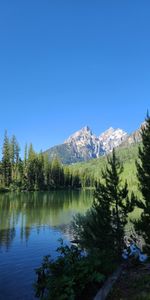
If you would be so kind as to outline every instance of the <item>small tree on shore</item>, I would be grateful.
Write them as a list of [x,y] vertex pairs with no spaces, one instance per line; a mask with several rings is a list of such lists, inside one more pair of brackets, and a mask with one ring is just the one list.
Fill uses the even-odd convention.
[[123,171],[123,167],[118,158],[116,157],[115,150],[113,150],[112,156],[108,157],[106,170],[102,174],[103,182],[99,184],[94,194],[94,199],[92,207],[88,213],[84,216],[78,215],[74,218],[73,226],[76,237],[80,240],[80,244],[89,250],[98,249],[98,251],[107,255],[111,251],[113,255],[120,256],[122,248],[123,242],[124,232],[124,228],[127,223],[128,215],[133,209],[134,195],[132,194],[131,200],[129,199],[127,181],[124,185],[121,181],[121,174]]

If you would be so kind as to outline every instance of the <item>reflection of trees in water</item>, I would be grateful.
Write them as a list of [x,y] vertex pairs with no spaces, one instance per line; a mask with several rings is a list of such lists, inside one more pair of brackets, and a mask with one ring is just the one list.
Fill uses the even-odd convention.
[[18,221],[19,216],[19,212],[13,209],[13,204],[10,200],[10,195],[6,194],[1,194],[0,197],[0,245],[5,245],[7,249],[8,249],[11,243],[11,242],[14,238],[16,233],[16,229],[15,228]]
[[4,229],[0,231],[0,247],[3,246],[5,246],[8,250],[11,244],[11,242],[15,237],[15,228],[13,227],[11,228]]
[[63,224],[69,223],[71,219],[73,214],[77,212],[84,212],[90,206],[91,200],[91,193],[88,191],[84,192],[78,191],[54,191],[50,192],[41,192],[19,193],[15,193],[1,194],[0,197],[0,247],[5,245],[8,249],[16,235],[16,225],[20,224],[19,225],[20,229],[20,238],[21,240],[25,239],[28,240],[32,228],[35,227],[38,233],[40,231],[40,227],[45,225],[48,226],[57,227]]

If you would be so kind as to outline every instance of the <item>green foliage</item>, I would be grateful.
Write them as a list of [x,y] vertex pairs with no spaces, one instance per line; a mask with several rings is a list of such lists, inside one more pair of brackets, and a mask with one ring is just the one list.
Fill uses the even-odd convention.
[[125,224],[126,226],[128,219],[128,214],[133,211],[134,207],[134,200],[135,198],[133,193],[132,192],[131,199],[132,200],[129,199],[128,194],[128,186],[126,181],[124,184],[121,184],[121,179],[120,175],[122,174],[123,170],[123,166],[120,162],[120,161],[116,156],[114,149],[113,152],[112,157],[108,158],[108,164],[106,168],[105,172],[102,173],[103,178],[105,182],[105,187],[103,184],[102,187],[103,194],[101,196],[101,189],[98,193],[101,197],[110,203],[111,213],[112,216],[111,223],[113,229],[114,239],[114,249],[118,252],[116,253],[121,254],[123,242]]
[[139,184],[139,188],[141,192],[143,199],[141,200],[137,200],[136,202],[137,206],[143,210],[141,216],[139,220],[135,222],[135,226],[138,231],[142,234],[148,247],[150,252],[150,118],[148,114],[147,117],[145,121],[145,125],[143,127],[141,132],[142,140],[142,147],[139,147],[139,151],[137,164],[137,168]]
[[134,207],[134,197],[133,193],[130,201],[128,194],[128,187],[126,182],[123,186],[121,183],[121,175],[123,168],[119,160],[116,156],[115,151],[113,151],[112,157],[108,157],[108,163],[105,170],[102,173],[103,182],[99,184],[94,194],[94,199],[92,207],[84,217],[80,215],[76,216],[73,223],[74,233],[82,246],[91,251],[94,249],[99,250],[99,251],[105,260],[108,257],[111,261],[111,257],[120,256],[123,242],[124,232],[124,228],[127,223],[128,213],[132,211]]
[[88,299],[88,294],[90,290],[97,284],[102,283],[104,279],[104,275],[100,271],[101,266],[101,262],[98,257],[94,256],[86,256],[75,246],[64,246],[62,241],[61,246],[56,250],[59,254],[56,260],[52,260],[50,256],[45,257],[42,264],[40,268],[36,270],[38,277],[37,282],[35,285],[36,295],[41,299],[49,300],[53,299],[58,300],[81,300]]
[[9,140],[6,131],[5,133],[3,147],[2,160],[0,163],[0,187],[1,191],[4,190],[30,190],[28,191],[45,190],[63,188],[81,188],[81,181],[78,172],[65,171],[68,170],[63,167],[60,161],[55,156],[51,162],[48,157],[48,156],[42,153],[38,154],[34,151],[32,144],[29,147],[25,146],[24,157],[23,161],[20,157],[20,148],[16,138],[13,134],[12,138]]
[[11,181],[11,168],[10,151],[10,147],[9,140],[7,135],[7,131],[5,131],[4,141],[3,145],[2,156],[2,162],[1,166],[2,170],[3,182],[4,186],[8,187],[10,185]]

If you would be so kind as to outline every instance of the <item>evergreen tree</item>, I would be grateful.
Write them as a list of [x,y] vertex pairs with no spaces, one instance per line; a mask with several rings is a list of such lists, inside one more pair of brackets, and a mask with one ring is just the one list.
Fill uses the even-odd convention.
[[19,186],[19,187],[21,190],[24,186],[24,166],[23,162],[19,157],[19,160],[17,164],[17,168],[18,172],[17,178],[18,182],[17,182]]
[[44,181],[44,158],[42,152],[40,152],[40,153],[37,157],[36,175],[36,179],[37,189],[42,190],[43,190],[45,186]]
[[2,162],[0,162],[0,187],[4,186],[3,185],[3,173]]
[[50,164],[48,154],[45,154],[44,157],[44,183],[48,190],[50,188],[51,184],[51,162]]
[[110,202],[106,198],[106,190],[104,185],[101,183],[94,193],[94,200],[91,209],[84,215],[79,214],[75,216],[72,224],[73,226],[73,230],[75,239],[79,241],[79,245],[84,248],[90,253],[98,253],[105,262],[109,262],[112,261],[112,256],[114,257],[115,252],[114,247],[113,231],[111,223],[112,219],[111,214]]
[[124,232],[124,228],[127,222],[128,213],[133,210],[133,203],[134,195],[132,195],[132,199],[129,201],[127,183],[123,185],[121,182],[120,176],[123,170],[123,168],[120,162],[116,156],[114,149],[112,155],[112,156],[108,158],[108,164],[105,171],[102,173],[103,181],[105,183],[99,183],[97,188],[94,194],[94,201],[91,210],[84,216],[77,216],[73,224],[74,230],[77,238],[81,239],[81,244],[87,248],[93,251],[94,248],[100,250],[98,251],[104,254],[104,255],[110,253],[109,249],[112,249],[112,253],[120,256],[123,242]]
[[62,167],[60,161],[59,162],[58,158],[54,158],[52,162],[51,171],[51,176],[53,184],[54,187],[58,187],[60,186],[61,172]]
[[15,135],[13,135],[10,142],[10,154],[11,168],[11,172],[12,172],[11,176],[12,182],[18,180],[20,176],[19,173],[19,163],[20,159],[19,156],[20,148],[16,138]]
[[81,181],[79,175],[79,173],[77,172],[73,174],[72,179],[72,187],[75,188],[81,188]]
[[24,166],[25,168],[27,164],[28,154],[28,147],[26,143],[24,151]]
[[33,148],[32,144],[30,144],[28,153],[27,170],[27,188],[30,190],[34,190],[36,181],[36,154]]
[[140,232],[138,233],[142,234],[148,247],[150,252],[150,117],[147,113],[147,117],[141,131],[142,143],[142,147],[139,147],[139,156],[138,154],[139,159],[136,164],[137,168],[137,174],[139,182],[139,188],[143,197],[142,201],[141,199],[136,201],[137,206],[143,210],[141,216],[141,218],[137,221],[135,221],[135,228]]
[[10,187],[9,186],[11,182],[11,165],[10,152],[10,148],[9,139],[7,135],[7,131],[5,131],[3,146],[2,155],[2,171],[4,184],[6,187]]
[[28,173],[27,163],[28,157],[28,147],[26,143],[24,150],[24,153],[23,166],[22,182],[22,184],[23,189],[27,190],[25,189],[27,189],[28,181],[27,177]]
[[123,171],[123,166],[117,157],[116,158],[115,150],[113,150],[112,156],[108,158],[108,164],[106,167],[106,171],[102,172],[102,176],[105,182],[105,196],[106,200],[110,203],[111,209],[112,221],[112,225],[114,237],[114,246],[118,254],[120,254],[122,249],[123,244],[124,230],[126,223],[127,225],[128,213],[132,212],[132,211],[134,207],[134,196],[132,192],[131,199],[132,200],[129,200],[128,193],[128,186],[126,181],[124,185],[121,181],[121,175]]
[[71,176],[69,168],[65,166],[64,169],[64,183],[65,187],[70,187],[71,185]]

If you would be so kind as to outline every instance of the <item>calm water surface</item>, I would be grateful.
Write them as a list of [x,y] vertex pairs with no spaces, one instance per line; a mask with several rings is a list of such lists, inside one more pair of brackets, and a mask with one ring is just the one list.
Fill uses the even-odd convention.
[[35,280],[35,274],[34,269],[40,265],[44,255],[51,254],[54,258],[56,255],[56,249],[58,245],[58,239],[63,238],[67,243],[71,237],[71,233],[69,231],[69,224],[74,214],[79,212],[83,213],[90,207],[92,200],[92,192],[88,191],[57,191],[51,192],[18,193],[0,194],[0,300],[31,300],[35,299],[32,286]]

